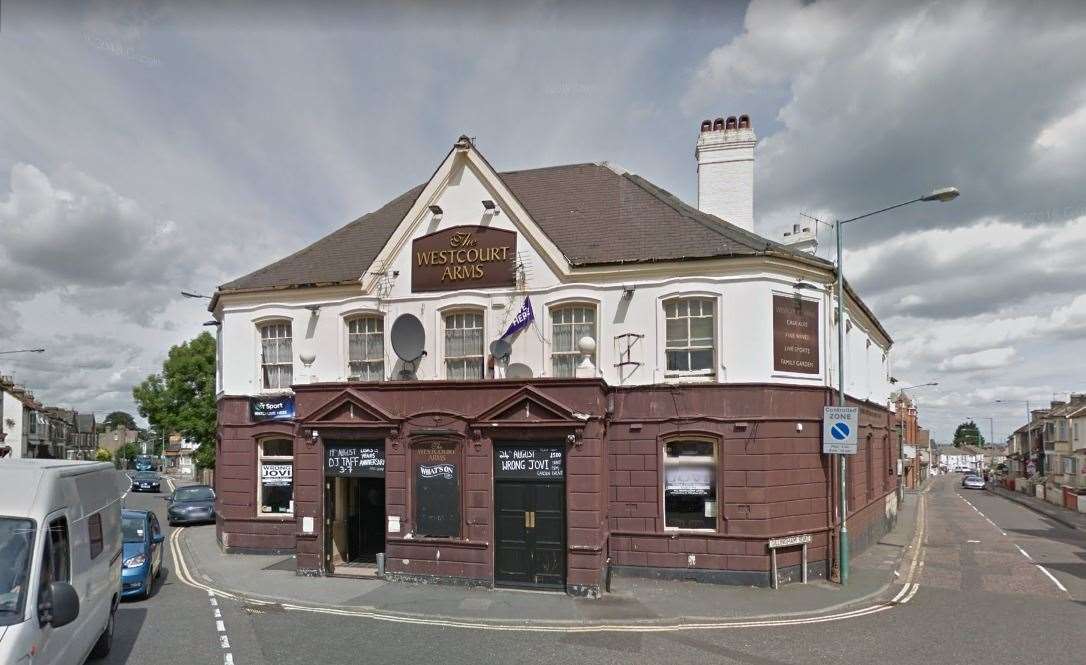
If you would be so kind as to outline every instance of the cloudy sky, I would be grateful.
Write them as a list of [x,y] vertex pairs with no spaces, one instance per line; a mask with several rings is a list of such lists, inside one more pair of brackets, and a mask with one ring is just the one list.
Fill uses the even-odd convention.
[[905,385],[937,380],[941,386],[916,393],[924,420],[944,439],[964,417],[993,418],[997,438],[1020,424],[1027,399],[1036,404],[1086,388],[1086,8],[1082,3],[926,2],[585,3],[399,4],[350,7],[321,2],[302,8],[265,2],[214,10],[210,4],[110,0],[86,3],[4,2],[0,18],[0,349],[45,346],[44,356],[0,356],[0,372],[17,376],[47,402],[104,413],[117,407],[132,410],[130,387],[159,366],[169,346],[198,334],[209,317],[201,303],[179,297],[180,289],[210,292],[217,284],[285,255],[426,179],[458,135],[468,133],[499,170],[607,159],[643,175],[692,203],[697,199],[693,147],[700,119],[749,112],[758,135],[756,229],[772,238],[807,214],[824,219],[853,215],[950,183],[964,192],[954,203],[917,205],[848,227],[846,272],[896,339],[895,374]]

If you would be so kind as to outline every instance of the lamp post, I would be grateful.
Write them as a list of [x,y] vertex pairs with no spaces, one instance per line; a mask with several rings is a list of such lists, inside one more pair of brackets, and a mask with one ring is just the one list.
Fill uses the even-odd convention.
[[[842,225],[854,222],[918,202],[947,202],[959,197],[960,191],[952,186],[934,190],[929,194],[901,203],[844,220],[839,219],[835,220],[836,257],[836,278],[838,349],[838,406],[845,406],[844,365],[844,330],[843,307],[844,293],[842,235]],[[849,547],[847,525],[847,512],[846,455],[837,454],[838,484],[838,509],[840,522],[838,556],[840,583],[845,585],[848,581]]]
[[9,350],[0,351],[0,355],[14,354],[19,353],[44,353],[46,349],[42,348],[37,348],[33,349],[29,349]]

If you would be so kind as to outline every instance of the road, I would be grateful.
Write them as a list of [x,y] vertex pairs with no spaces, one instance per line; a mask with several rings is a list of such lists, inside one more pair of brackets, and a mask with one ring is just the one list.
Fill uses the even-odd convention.
[[[960,489],[960,475],[936,478],[924,496],[927,506],[917,592],[909,603],[880,613],[831,623],[781,627],[651,633],[548,633],[483,631],[376,621],[361,618],[258,609],[233,600],[217,600],[221,618],[215,616],[206,591],[182,585],[168,572],[153,599],[123,605],[112,663],[220,663],[281,665],[289,663],[352,664],[365,662],[394,663],[499,663],[537,661],[555,665],[570,663],[739,663],[755,665],[908,663],[920,665],[982,663],[1083,663],[1082,629],[1086,624],[1086,532],[1070,530],[1003,498],[985,492]],[[129,503],[162,509],[162,500],[136,495]],[[229,649],[222,648],[223,635],[228,635]]]

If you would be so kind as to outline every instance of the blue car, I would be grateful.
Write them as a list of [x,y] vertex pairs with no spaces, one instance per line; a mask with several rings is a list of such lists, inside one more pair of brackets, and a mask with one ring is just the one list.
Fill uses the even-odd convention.
[[149,511],[124,509],[122,514],[123,550],[122,561],[122,597],[144,599],[151,595],[155,579],[161,574],[163,533],[156,515]]

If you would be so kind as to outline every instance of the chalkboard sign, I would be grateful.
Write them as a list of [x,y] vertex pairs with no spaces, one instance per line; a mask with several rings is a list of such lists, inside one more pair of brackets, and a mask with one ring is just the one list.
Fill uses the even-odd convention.
[[416,449],[415,456],[415,506],[416,518],[415,531],[419,536],[442,537],[458,537],[460,533],[459,459],[455,445],[444,443],[432,443]]
[[504,480],[560,480],[564,478],[563,447],[517,446],[503,446],[496,449],[495,468],[495,479]]
[[325,471],[327,476],[346,477],[383,477],[385,472],[385,452],[383,443],[369,443],[365,442],[351,443],[328,442],[325,446]]

